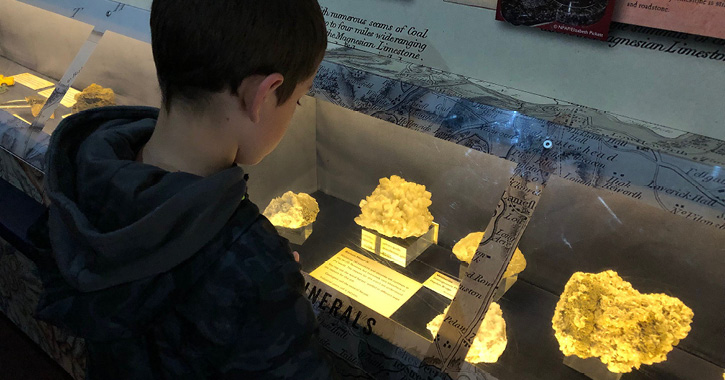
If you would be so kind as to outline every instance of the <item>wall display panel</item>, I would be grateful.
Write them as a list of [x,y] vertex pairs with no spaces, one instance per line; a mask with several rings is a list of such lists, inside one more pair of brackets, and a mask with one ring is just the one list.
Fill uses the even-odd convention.
[[725,26],[722,21],[725,16],[725,3],[715,0],[673,1],[656,0],[647,2],[635,1],[621,1],[615,12],[615,19],[619,22],[687,33],[722,39],[725,38]]
[[[693,1],[680,1],[676,2],[660,0],[646,2],[636,1],[621,1],[616,3],[613,19],[618,22],[639,26],[663,29],[659,33],[674,35],[678,32],[711,37],[720,39],[725,38],[725,27],[721,21],[725,14],[725,3],[713,0]],[[496,10],[497,0],[443,0],[447,2],[480,7]],[[671,31],[676,33],[667,33]]]
[[379,0],[364,3],[347,0],[321,0],[325,13],[331,42],[477,79],[496,84],[649,122],[720,139],[725,139],[720,90],[725,81],[725,58],[722,40],[698,37],[675,32],[667,32],[629,25],[614,25],[607,42],[592,41],[510,26],[496,21],[492,11],[434,0],[403,2]]
[[[616,192],[640,200],[678,215],[718,228],[724,228],[722,222],[725,209],[719,169],[725,160],[722,154],[722,141],[693,134],[685,133],[583,107],[565,104],[552,104],[527,102],[517,93],[510,95],[479,81],[429,68],[403,63],[388,58],[362,53],[348,48],[329,53],[318,75],[314,92],[322,99],[421,132],[427,133],[520,164],[526,164],[528,156],[517,147],[524,138],[549,139],[555,149],[548,149],[543,156],[555,161],[557,176],[571,181]],[[524,115],[536,115],[536,119]]]

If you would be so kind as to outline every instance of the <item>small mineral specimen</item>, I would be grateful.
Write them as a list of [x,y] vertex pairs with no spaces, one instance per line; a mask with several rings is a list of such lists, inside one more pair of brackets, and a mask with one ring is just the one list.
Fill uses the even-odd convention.
[[[455,244],[452,251],[460,261],[470,264],[475,253],[484,236],[484,232],[472,232]],[[526,267],[526,260],[522,252],[517,248],[503,276],[503,278],[514,276],[522,272]]]
[[317,201],[309,195],[304,193],[296,194],[288,190],[282,197],[274,198],[263,212],[264,216],[268,218],[273,225],[292,229],[300,228],[313,223],[316,219],[319,209]]
[[426,186],[407,181],[398,176],[394,175],[389,178],[383,178],[379,180],[379,184],[372,194],[360,202],[361,215],[354,219],[357,224],[376,231],[386,236],[403,238],[418,237],[428,232],[433,221],[433,217],[428,208],[432,204],[430,192],[426,191]]
[[628,373],[644,364],[648,365],[665,361],[668,353],[683,339],[688,335],[694,312],[677,298],[661,294],[643,294],[634,289],[630,283],[625,281],[615,272],[610,270],[597,274],[577,272],[572,275],[556,307],[552,323],[561,350],[566,356],[575,355],[581,358],[598,357],[613,373]]
[[[483,362],[486,363],[495,363],[505,350],[507,345],[506,324],[499,304],[492,302],[479,329],[472,345],[468,352],[465,361],[475,364]],[[427,324],[427,328],[435,337],[441,326],[447,313],[449,308],[446,308],[443,314],[437,316]]]
[[[30,105],[31,109],[31,113],[35,118],[39,115],[47,100],[47,98],[37,95],[32,95],[25,98],[26,102]],[[51,115],[51,119],[54,119],[54,115]]]
[[115,94],[112,89],[103,87],[94,83],[87,87],[80,93],[75,96],[76,103],[72,108],[72,113],[76,113],[93,108],[116,105],[115,98]]

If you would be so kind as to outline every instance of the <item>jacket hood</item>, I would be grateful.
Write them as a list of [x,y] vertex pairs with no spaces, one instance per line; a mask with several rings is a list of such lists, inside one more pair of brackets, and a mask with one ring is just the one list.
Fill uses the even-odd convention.
[[135,161],[138,152],[151,136],[158,117],[158,109],[145,107],[107,107],[79,113],[66,118],[52,135],[47,156],[46,189],[51,202],[48,225],[54,254],[61,275],[69,285],[81,292],[93,292],[136,281],[168,271],[190,258],[218,234],[246,197],[246,182],[243,170],[236,166],[205,178],[186,173],[171,173],[150,165]]

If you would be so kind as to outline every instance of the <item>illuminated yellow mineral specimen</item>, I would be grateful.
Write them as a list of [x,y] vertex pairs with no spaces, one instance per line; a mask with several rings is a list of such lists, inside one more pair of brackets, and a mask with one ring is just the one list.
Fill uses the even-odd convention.
[[112,89],[103,87],[94,83],[87,87],[80,93],[75,95],[76,102],[72,109],[72,113],[76,113],[93,108],[116,105],[115,98],[115,94]]
[[[474,364],[483,362],[486,363],[495,363],[505,350],[507,345],[506,324],[499,304],[492,302],[487,312],[470,349],[466,357],[466,361]],[[427,324],[427,328],[435,337],[441,326],[447,313],[449,308],[446,308],[443,314],[437,316]]]
[[[31,109],[31,113],[35,118],[39,115],[47,100],[46,98],[38,95],[32,95],[25,98],[26,102],[30,105]],[[54,115],[51,115],[51,119],[54,119]]]
[[288,190],[282,197],[274,198],[263,212],[264,216],[268,218],[273,225],[292,229],[300,228],[308,225],[314,222],[319,212],[319,207],[317,201],[309,195],[304,193],[296,194]]
[[[452,251],[460,261],[470,264],[473,257],[478,247],[484,236],[484,232],[472,232],[455,244]],[[503,276],[504,278],[516,275],[522,272],[526,267],[527,262],[522,252],[517,248]]]
[[678,299],[664,294],[643,294],[634,289],[630,283],[625,281],[615,272],[610,270],[597,274],[577,272],[572,275],[556,307],[552,323],[561,350],[566,356],[575,355],[581,358],[597,357],[608,367],[609,371],[617,373],[626,373],[644,364],[648,365],[665,361],[668,353],[683,339],[688,335],[694,312]]
[[432,204],[430,192],[426,191],[426,186],[407,181],[398,176],[394,175],[389,178],[383,178],[379,180],[379,184],[372,194],[360,202],[361,215],[355,218],[355,222],[362,226],[376,231],[386,236],[403,238],[418,237],[428,232],[433,221],[433,217],[428,208]]

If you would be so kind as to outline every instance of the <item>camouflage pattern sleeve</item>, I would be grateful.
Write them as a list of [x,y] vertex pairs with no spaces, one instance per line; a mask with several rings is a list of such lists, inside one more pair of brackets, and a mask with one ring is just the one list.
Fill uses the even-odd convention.
[[322,380],[335,378],[331,363],[318,338],[318,324],[310,303],[304,295],[304,279],[286,240],[278,236],[272,225],[263,217],[259,217],[241,236],[237,236],[221,257],[176,310],[170,318],[160,324],[161,362],[165,364],[165,374],[171,378],[182,378],[188,372],[201,373],[206,378],[239,379],[309,379]]
[[325,352],[318,339],[318,325],[309,301],[303,295],[304,280],[296,262],[281,266],[270,272],[260,287],[260,296],[255,315],[251,318],[245,330],[244,343],[239,347],[239,351],[225,367],[220,369],[224,377],[229,379],[250,378],[281,379],[332,379],[332,370]]

